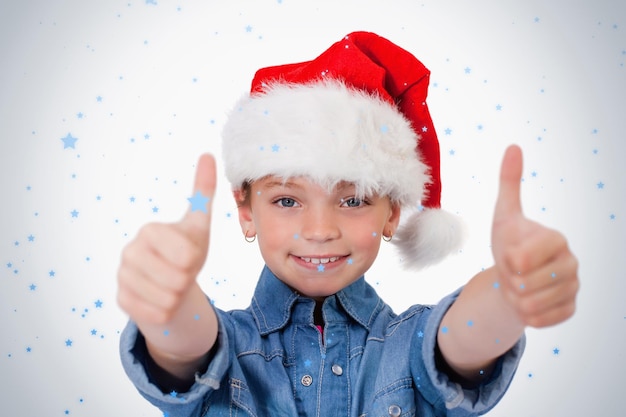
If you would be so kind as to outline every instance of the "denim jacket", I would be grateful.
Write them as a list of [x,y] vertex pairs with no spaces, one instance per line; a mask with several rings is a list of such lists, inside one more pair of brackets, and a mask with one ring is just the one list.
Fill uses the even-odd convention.
[[193,386],[185,393],[163,393],[152,381],[145,369],[146,350],[144,341],[135,324],[130,321],[120,338],[121,359],[126,372],[140,393],[168,417],[207,416],[244,416],[249,417],[312,416],[325,417],[474,416],[486,413],[500,400],[511,382],[524,348],[525,338],[521,338],[516,345],[500,358],[491,376],[477,387],[467,389],[452,381],[436,365],[436,337],[442,317],[458,295],[459,289],[434,306],[416,305],[399,315],[395,315],[363,278],[325,300],[322,309],[325,324],[323,334],[314,325],[313,316],[315,301],[296,294],[278,279],[265,267],[261,275],[249,308],[227,312],[216,309],[219,323],[218,341],[208,368],[202,373],[197,373]]

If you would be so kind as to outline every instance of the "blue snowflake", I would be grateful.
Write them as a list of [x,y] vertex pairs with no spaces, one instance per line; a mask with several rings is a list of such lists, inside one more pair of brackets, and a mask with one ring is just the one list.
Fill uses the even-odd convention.
[[186,199],[191,203],[191,212],[197,211],[201,211],[204,213],[208,213],[207,204],[210,200],[210,198],[205,196],[199,191],[197,191],[194,196]]
[[64,145],[64,149],[70,148],[75,149],[75,145],[78,138],[73,137],[71,134],[72,133],[68,133],[66,137],[60,139],[63,141]]

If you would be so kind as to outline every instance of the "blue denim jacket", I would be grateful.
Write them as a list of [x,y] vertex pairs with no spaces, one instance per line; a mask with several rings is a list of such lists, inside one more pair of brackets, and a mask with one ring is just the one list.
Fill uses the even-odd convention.
[[325,325],[323,336],[313,323],[314,301],[296,294],[279,280],[266,267],[262,272],[249,309],[226,312],[216,310],[219,321],[218,341],[211,361],[205,372],[196,374],[195,384],[185,393],[164,393],[152,382],[144,367],[146,351],[143,339],[134,323],[129,322],[121,337],[121,358],[126,372],[140,393],[168,417],[205,416],[317,416],[324,417],[473,416],[486,413],[498,402],[511,382],[524,348],[524,337],[500,359],[490,379],[474,389],[464,389],[436,367],[436,337],[442,317],[458,295],[458,290],[434,306],[415,305],[399,315],[394,314],[362,277],[353,284],[325,300],[322,310]]

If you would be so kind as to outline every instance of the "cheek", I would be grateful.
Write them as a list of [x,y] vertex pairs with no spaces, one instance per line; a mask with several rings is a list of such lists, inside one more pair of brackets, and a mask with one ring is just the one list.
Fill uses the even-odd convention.
[[348,230],[344,229],[344,234],[349,234],[350,237],[354,246],[362,250],[371,251],[377,251],[380,244],[382,229],[380,226],[374,223],[361,223],[353,227]]
[[275,248],[284,246],[288,241],[288,240],[298,233],[293,225],[289,224],[285,224],[285,222],[279,222],[271,216],[265,216],[267,217],[255,219],[255,224],[258,236],[259,242],[269,247]]
[[382,234],[385,224],[382,218],[378,216],[363,216],[363,217],[352,219],[346,222],[344,230],[352,236],[357,236],[361,239],[370,240],[375,240],[380,239],[380,235]]

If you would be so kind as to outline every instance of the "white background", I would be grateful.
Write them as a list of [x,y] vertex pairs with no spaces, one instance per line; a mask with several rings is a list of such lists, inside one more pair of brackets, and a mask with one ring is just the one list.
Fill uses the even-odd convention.
[[[489,236],[500,159],[507,143],[521,144],[525,157],[522,197],[526,215],[564,233],[580,261],[581,286],[576,316],[562,325],[542,330],[529,329],[527,350],[507,395],[489,416],[512,417],[620,416],[626,384],[626,216],[624,171],[626,114],[626,5],[620,1],[340,1],[258,0],[254,1],[140,0],[0,1],[0,13],[0,381],[2,416],[161,416],[133,388],[120,366],[117,344],[127,318],[116,305],[116,272],[121,251],[145,222],[178,220],[187,209],[197,157],[203,152],[220,153],[220,130],[235,99],[246,93],[254,71],[260,67],[311,59],[353,30],[372,30],[414,53],[432,71],[429,104],[442,147],[443,207],[464,217],[471,234],[463,252],[419,274],[404,272],[392,247],[387,244],[367,278],[397,312],[414,303],[434,303],[492,263]],[[220,170],[209,260],[198,281],[221,309],[246,308],[262,265],[256,246],[243,242],[229,188]],[[63,145],[68,134],[77,139],[74,149]]]

